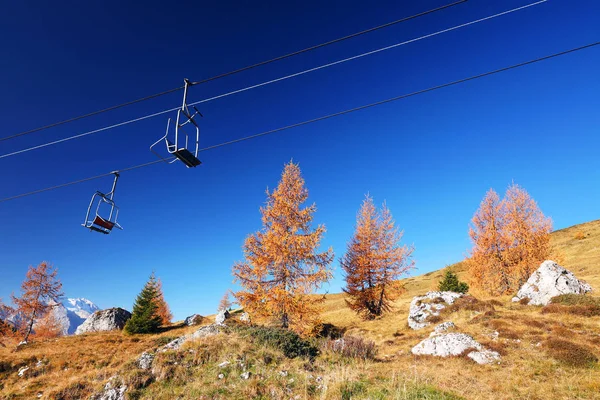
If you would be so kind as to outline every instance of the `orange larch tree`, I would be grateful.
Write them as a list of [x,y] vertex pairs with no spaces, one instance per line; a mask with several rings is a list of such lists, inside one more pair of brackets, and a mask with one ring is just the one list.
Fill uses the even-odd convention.
[[45,314],[36,320],[35,326],[35,330],[34,335],[36,339],[49,339],[58,337],[62,335],[62,327],[60,323],[57,319],[52,309],[48,309]]
[[396,228],[391,212],[385,204],[379,212],[375,208],[372,198],[367,195],[358,213],[355,232],[348,245],[347,251],[340,261],[345,274],[346,286],[343,290],[351,298],[345,301],[349,307],[366,318],[373,318],[391,310],[391,302],[398,296],[398,289],[395,281],[415,266],[411,258],[414,248],[404,245],[399,245],[404,233]]
[[508,246],[505,257],[510,266],[511,287],[518,290],[521,286],[539,266],[543,261],[549,258],[551,252],[550,241],[550,234],[552,230],[552,220],[544,216],[537,204],[523,188],[513,183],[506,192],[503,202],[505,217],[505,233]]
[[524,189],[513,183],[507,190],[504,198],[501,202],[498,196],[491,188],[488,192],[474,216],[469,231],[473,246],[468,262],[473,284],[492,295],[508,294],[517,290],[550,254],[550,233],[552,229],[552,221],[545,217],[535,202]]
[[160,318],[162,325],[168,325],[171,323],[173,316],[167,303],[164,297],[162,286],[162,282],[160,278],[155,279],[156,291],[156,295],[155,302],[157,306],[157,313]]
[[246,239],[243,247],[245,260],[237,263],[233,266],[233,276],[243,289],[234,294],[240,305],[254,316],[275,319],[284,328],[291,328],[300,333],[307,333],[318,320],[319,309],[318,303],[323,300],[308,296],[330,279],[332,275],[329,266],[334,256],[332,249],[319,253],[318,249],[326,227],[320,224],[314,230],[311,225],[316,208],[315,204],[302,208],[302,204],[308,199],[308,193],[298,165],[291,162],[285,166],[280,182],[274,191],[267,190],[267,203],[261,209],[263,228]]
[[55,269],[46,262],[43,262],[36,267],[30,266],[27,272],[26,277],[21,286],[22,293],[20,297],[12,296],[13,302],[16,306],[18,312],[22,314],[25,321],[23,342],[26,342],[31,334],[36,318],[43,316],[53,307],[51,303],[58,304],[64,293],[61,292],[62,284],[57,277],[58,270]]
[[232,304],[229,298],[229,291],[227,291],[223,296],[221,300],[220,301],[218,308],[218,311],[227,310],[231,308]]

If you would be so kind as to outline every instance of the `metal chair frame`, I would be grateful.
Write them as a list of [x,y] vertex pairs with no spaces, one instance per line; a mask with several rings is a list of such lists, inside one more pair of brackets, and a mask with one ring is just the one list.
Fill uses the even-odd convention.
[[[111,191],[105,194],[99,191],[96,191],[91,198],[84,221],[83,226],[91,231],[94,231],[105,234],[109,234],[113,228],[123,229],[121,225],[117,222],[119,210],[114,201],[114,195],[116,187],[120,174],[116,171],[111,174],[115,175]],[[105,218],[100,215],[100,206],[107,203],[110,207],[110,211],[108,219]],[[97,199],[98,199],[93,219],[89,218],[92,213],[92,208]]]
[[[169,131],[171,118],[168,119],[166,131],[164,136],[150,146],[150,150],[165,162],[171,164],[177,161],[183,162],[188,168],[192,168],[202,164],[198,158],[200,129],[198,123],[193,119],[198,115],[203,116],[196,107],[192,106],[194,113],[191,113],[187,104],[187,97],[188,89],[191,83],[188,79],[184,79],[184,91],[182,107],[177,112],[177,116],[173,141],[169,140]],[[175,159],[169,161],[154,150],[154,147],[162,141],[166,142],[165,143],[168,153],[174,155]],[[190,152],[189,145],[190,137],[183,128],[190,123],[195,131],[195,141],[192,134],[192,139],[195,143],[191,144],[193,148]]]

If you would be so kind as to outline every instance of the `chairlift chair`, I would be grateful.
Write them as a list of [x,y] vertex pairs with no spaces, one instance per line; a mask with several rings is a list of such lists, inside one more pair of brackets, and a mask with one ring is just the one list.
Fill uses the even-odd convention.
[[[123,229],[117,221],[119,210],[113,199],[118,179],[119,179],[119,173],[115,171],[113,184],[111,191],[105,194],[99,191],[94,192],[88,207],[83,226],[93,231],[105,234],[109,234],[113,228]],[[104,208],[109,209],[108,215],[100,210],[102,205],[106,206]],[[92,212],[92,208],[96,204],[95,212]]]
[[[202,164],[198,158],[200,129],[194,118],[198,115],[203,116],[196,107],[192,106],[194,113],[190,113],[187,103],[187,97],[188,87],[192,84],[188,79],[184,79],[184,91],[182,107],[177,112],[177,117],[174,132],[174,136],[169,137],[169,131],[171,119],[168,120],[165,135],[149,147],[151,151],[166,162],[170,164],[178,160],[184,163],[188,168],[192,168]],[[165,142],[168,153],[174,155],[175,159],[168,161],[157,152],[153,148],[162,141]],[[190,147],[190,137],[183,128],[195,130],[195,141],[193,134],[191,136],[192,142]]]

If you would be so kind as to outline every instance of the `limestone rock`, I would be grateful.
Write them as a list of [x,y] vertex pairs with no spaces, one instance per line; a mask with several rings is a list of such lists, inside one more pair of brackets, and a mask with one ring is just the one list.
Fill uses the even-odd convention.
[[464,296],[465,294],[446,291],[447,292],[431,291],[422,296],[415,296],[411,302],[408,319],[408,325],[415,330],[421,329],[431,324],[425,320],[430,316],[436,316],[447,306],[453,304],[456,299]]
[[137,360],[137,364],[140,369],[147,370],[151,369],[155,356],[155,354],[147,352],[143,352]]
[[412,348],[412,353],[416,355],[429,355],[442,357],[457,356],[465,353],[470,350],[467,355],[469,357],[479,364],[485,364],[499,361],[501,356],[497,353],[484,348],[481,344],[468,335],[463,333],[444,333],[434,335],[424,340]]
[[97,311],[84,321],[85,322],[78,327],[75,333],[76,335],[93,332],[117,330],[122,330],[125,324],[131,317],[131,313],[121,308],[112,308],[100,311]]
[[574,274],[551,260],[546,260],[541,265],[530,277],[526,283],[522,286],[512,301],[515,302],[525,298],[530,299],[528,304],[535,305],[546,305],[550,303],[551,298],[563,294],[584,294],[593,290],[591,286],[585,282],[576,278]]
[[127,386],[121,383],[119,377],[113,376],[106,384],[103,391],[95,396],[90,397],[93,400],[125,400],[125,394]]
[[225,321],[230,317],[230,314],[228,310],[224,309],[224,310],[219,311],[215,319],[215,323],[218,325],[224,325]]
[[451,321],[447,321],[435,327],[434,331],[429,335],[431,336],[436,335],[444,333],[450,329],[451,329],[455,328],[455,324]]
[[204,318],[204,317],[198,314],[194,314],[190,316],[189,316],[185,319],[184,324],[187,326],[191,326],[200,324]]
[[28,367],[30,366],[23,366],[25,367],[21,367],[18,372],[18,376],[21,377],[25,376],[25,375],[30,368]]
[[240,322],[243,322],[249,324],[251,323],[251,319],[250,315],[246,312],[245,312],[241,314],[239,318]]
[[189,335],[185,335],[178,338],[172,341],[164,346],[159,350],[163,352],[171,350],[177,350],[181,348],[183,344],[190,340],[213,336],[220,333],[222,330],[222,325],[213,324],[211,325],[203,326],[193,333]]

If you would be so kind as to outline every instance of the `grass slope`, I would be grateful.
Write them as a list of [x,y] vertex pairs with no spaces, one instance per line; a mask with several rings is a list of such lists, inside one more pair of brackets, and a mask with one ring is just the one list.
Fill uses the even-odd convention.
[[[443,318],[455,322],[458,331],[470,334],[484,345],[501,353],[503,361],[498,365],[480,366],[463,357],[443,359],[413,356],[409,350],[432,332],[430,328],[414,331],[407,327],[408,306],[412,297],[435,289],[444,269],[403,280],[405,293],[394,303],[394,311],[379,319],[366,321],[359,318],[345,306],[345,295],[327,294],[322,319],[346,331],[346,335],[360,336],[374,341],[379,349],[378,359],[370,361],[350,359],[325,351],[313,364],[302,358],[288,359],[280,351],[252,342],[248,337],[238,334],[223,335],[188,344],[184,351],[159,358],[157,366],[163,379],[132,393],[132,398],[166,399],[229,398],[401,399],[600,399],[600,365],[595,361],[600,355],[600,316],[594,313],[600,306],[600,301],[591,298],[583,305],[571,298],[549,309],[512,303],[509,296],[498,298],[492,303],[481,293],[471,293],[482,301],[474,304],[465,304]],[[148,378],[134,370],[131,363],[142,351],[156,347],[172,338],[197,329],[192,327],[172,329],[159,335],[127,336],[120,333],[108,333],[62,338],[34,344],[16,353],[10,347],[0,348],[0,399],[34,399],[40,394],[42,399],[69,399],[86,398],[117,373],[128,376],[132,385],[146,386]],[[600,291],[600,219],[552,233],[552,243],[561,264]],[[463,263],[451,266],[463,280],[468,278]],[[33,368],[21,378],[17,376],[17,370],[25,364]],[[240,379],[240,373],[245,370],[253,372],[249,380]],[[571,313],[573,308],[592,310],[591,314]],[[218,367],[224,360],[231,363],[225,368]]]

